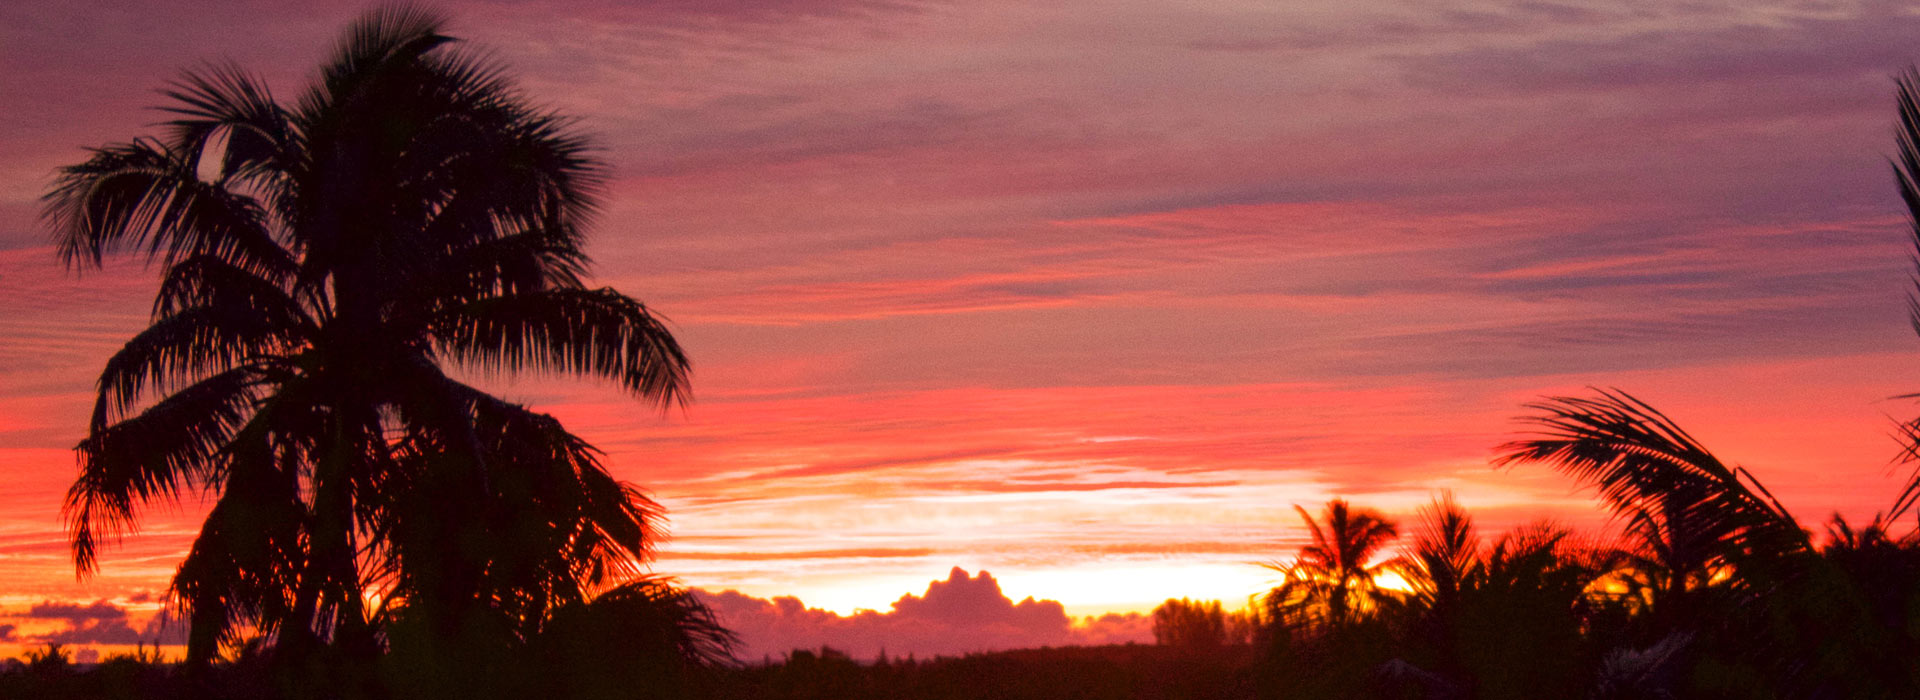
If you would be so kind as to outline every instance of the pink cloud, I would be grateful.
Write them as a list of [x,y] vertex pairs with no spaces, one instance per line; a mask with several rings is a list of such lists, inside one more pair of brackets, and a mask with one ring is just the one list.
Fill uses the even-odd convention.
[[930,582],[924,596],[903,595],[885,612],[860,610],[846,617],[830,611],[808,608],[796,597],[755,598],[733,591],[701,592],[702,599],[715,609],[722,623],[741,636],[741,658],[750,662],[779,657],[795,649],[815,649],[824,645],[868,660],[881,654],[924,657],[1003,649],[1151,641],[1150,623],[1140,614],[1100,616],[1076,623],[1057,601],[1028,598],[1016,602],[1005,595],[991,574],[983,570],[976,577],[955,566],[947,579]]
[[[68,645],[132,645],[141,644],[177,646],[185,644],[185,625],[170,619],[169,615],[144,610],[132,611],[112,601],[102,599],[91,602],[48,600],[33,604],[25,611],[0,611],[0,619],[10,620],[13,624],[0,625],[0,643],[34,645],[50,643]],[[28,632],[26,625],[32,625],[35,631]],[[56,623],[49,629],[47,623]]]
[[116,619],[125,619],[126,611],[108,601],[101,600],[90,604],[50,601],[34,604],[22,617],[37,619],[58,619],[76,622]]

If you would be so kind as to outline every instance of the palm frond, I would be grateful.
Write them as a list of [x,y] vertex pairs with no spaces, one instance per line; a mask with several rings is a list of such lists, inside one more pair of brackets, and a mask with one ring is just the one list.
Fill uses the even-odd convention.
[[663,323],[642,304],[613,290],[550,289],[546,291],[485,299],[449,309],[431,321],[428,329],[444,352],[462,362],[486,371],[515,371],[531,368],[612,379],[637,396],[654,400],[663,406],[686,401],[689,365],[686,356]]
[[508,403],[494,400],[476,402],[475,426],[488,440],[487,451],[519,478],[500,480],[498,497],[506,504],[531,501],[531,507],[522,506],[515,518],[561,541],[564,546],[538,553],[555,565],[567,565],[566,576],[574,587],[584,589],[599,585],[608,574],[628,575],[637,564],[650,560],[664,520],[661,508],[636,489],[613,478],[599,461],[597,449],[565,430],[557,420]]
[[[640,564],[651,559],[664,519],[660,507],[635,488],[612,477],[599,462],[598,451],[549,417],[442,378],[439,400],[413,400],[402,406],[410,434],[401,442],[398,462],[405,468],[377,488],[388,510],[376,519],[392,524],[393,558],[382,566],[399,597],[437,596],[479,601],[499,608],[524,627],[536,627],[550,610],[579,600],[606,581],[638,574]],[[470,583],[478,589],[465,593],[440,590],[448,567],[466,567],[462,560],[484,566],[484,575]],[[448,559],[447,541],[469,542],[459,560]],[[457,500],[448,496],[456,487],[466,496]],[[435,514],[450,507],[462,513]]]
[[606,620],[619,622],[619,628],[629,634],[663,637],[682,661],[691,666],[711,668],[729,666],[735,663],[734,651],[738,638],[720,623],[715,613],[690,591],[675,585],[674,578],[659,576],[642,576],[600,594],[585,606],[584,613]]
[[[1899,121],[1896,136],[1897,156],[1892,164],[1893,172],[1901,197],[1907,208],[1911,249],[1909,255],[1911,286],[1906,297],[1910,323],[1916,334],[1920,334],[1920,70],[1911,66],[1896,77],[1896,97]],[[1888,521],[1898,520],[1920,500],[1920,418],[1902,423],[1898,428],[1902,451],[1895,463],[1915,466],[1889,512]]]
[[84,574],[96,569],[98,536],[122,534],[134,528],[133,504],[176,494],[182,482],[206,484],[214,473],[212,462],[251,413],[259,372],[253,367],[240,367],[210,377],[166,398],[137,416],[109,426],[98,427],[76,447],[81,474],[69,490],[64,509],[72,537],[72,548],[77,568]]
[[1729,468],[1664,414],[1624,392],[1600,390],[1597,397],[1555,397],[1528,406],[1539,414],[1522,419],[1538,427],[1537,437],[1509,442],[1499,447],[1498,466],[1543,462],[1597,490],[1602,499],[1621,517],[1649,512],[1674,521],[1673,525],[1708,532],[1727,545],[1750,546],[1761,552],[1806,549],[1807,537],[1784,507],[1765,493],[1744,469]]
[[297,329],[296,337],[311,337],[318,327],[318,320],[280,285],[286,278],[263,277],[215,255],[196,255],[169,266],[154,300],[153,318],[166,318],[196,307],[251,308],[272,319],[273,325]]
[[1896,426],[1897,433],[1896,438],[1901,444],[1901,453],[1895,460],[1896,465],[1906,465],[1912,468],[1888,512],[1886,518],[1889,522],[1899,520],[1920,501],[1920,418],[1900,423]]
[[399,157],[398,168],[412,175],[398,184],[417,213],[408,219],[422,221],[423,239],[454,249],[521,231],[542,230],[551,238],[576,249],[581,243],[580,231],[596,210],[605,170],[582,138],[569,130],[569,120],[525,109],[493,67],[455,55],[441,62],[450,91],[458,91],[441,110],[446,116],[429,121]]
[[291,269],[291,260],[267,231],[265,212],[255,200],[199,178],[194,160],[198,155],[177,153],[149,139],[97,149],[87,163],[63,169],[54,189],[44,198],[43,218],[56,230],[58,253],[66,263],[99,266],[106,251],[121,247],[144,248],[149,260],[160,259],[168,264],[196,254],[213,254],[261,274],[282,274]]
[[353,94],[355,88],[378,75],[382,70],[415,62],[433,50],[454,40],[442,33],[446,20],[436,13],[419,5],[390,5],[369,12],[348,27],[345,38],[335,49],[323,72],[320,89],[328,96],[339,97]]
[[224,136],[218,171],[220,180],[237,176],[243,179],[285,171],[294,134],[284,110],[275,102],[266,84],[233,64],[214,64],[199,70],[189,71],[162,92],[176,104],[161,108],[179,116],[166,123],[171,133],[170,145],[175,152],[193,154],[190,162],[197,172],[209,146],[218,137]]
[[699,596],[664,577],[642,575],[588,601],[580,601],[560,607],[530,643],[550,675],[564,679],[563,684],[575,697],[627,697],[642,689],[644,694],[659,697],[698,697],[714,671],[737,665],[734,654],[738,640]]
[[490,297],[536,292],[551,288],[580,288],[589,262],[576,244],[546,228],[534,228],[514,233],[448,252],[448,265],[432,279],[425,281],[426,293],[451,303],[466,303]]
[[1487,552],[1484,567],[1491,579],[1511,579],[1528,576],[1537,576],[1539,572],[1562,564],[1560,555],[1563,543],[1572,535],[1572,531],[1549,522],[1535,522],[1506,533],[1496,540]]
[[1909,256],[1913,269],[1912,285],[1907,297],[1909,319],[1916,333],[1920,335],[1920,71],[1910,67],[1896,78],[1899,124],[1896,139],[1898,152],[1892,169],[1901,196],[1908,209],[1912,249]]
[[1408,555],[1410,566],[1414,574],[1412,582],[1430,604],[1449,599],[1457,595],[1466,579],[1471,576],[1478,560],[1480,541],[1474,530],[1472,517],[1454,498],[1451,492],[1446,492],[1419,510],[1419,526]]
[[304,339],[303,316],[297,308],[259,308],[242,305],[248,298],[218,305],[192,307],[161,319],[134,336],[109,360],[99,380],[98,394],[92,424],[97,430],[133,408],[149,388],[163,391],[299,345]]
[[222,646],[234,642],[247,629],[271,639],[288,625],[309,623],[294,620],[291,593],[299,588],[301,575],[307,564],[303,543],[306,508],[301,499],[297,475],[284,468],[261,418],[257,417],[225,453],[226,469],[221,493],[174,578],[169,592],[181,614],[189,620],[188,661],[198,663],[211,660]]

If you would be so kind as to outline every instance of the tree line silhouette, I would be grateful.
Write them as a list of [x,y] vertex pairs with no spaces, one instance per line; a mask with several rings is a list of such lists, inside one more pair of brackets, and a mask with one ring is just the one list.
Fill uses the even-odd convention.
[[[1082,697],[1920,698],[1920,534],[1897,526],[1920,499],[1920,472],[1867,524],[1834,517],[1816,539],[1745,469],[1723,463],[1660,411],[1617,389],[1530,405],[1533,434],[1501,447],[1498,466],[1546,465],[1591,488],[1616,517],[1617,537],[1601,538],[1542,522],[1488,538],[1449,494],[1420,509],[1409,532],[1379,512],[1334,499],[1317,516],[1296,505],[1311,540],[1291,559],[1271,564],[1281,582],[1240,613],[1208,601],[1170,600],[1153,613],[1156,647],[1034,651],[862,665],[824,648],[763,668],[733,662],[733,637],[690,592],[644,570],[659,534],[660,506],[604,469],[597,451],[554,419],[455,379],[457,374],[541,371],[603,379],[662,409],[687,400],[690,364],[660,317],[620,291],[587,286],[586,235],[605,169],[566,118],[536,107],[491,63],[459,48],[433,12],[396,6],[357,20],[301,98],[281,103],[259,79],[225,64],[190,72],[170,85],[164,134],[93,149],[85,162],[62,169],[43,210],[67,265],[98,268],[111,250],[134,250],[162,270],[150,324],[108,359],[66,507],[76,569],[94,572],[101,544],[136,529],[139,506],[194,491],[212,496],[212,508],[170,584],[171,611],[188,627],[185,660],[175,665],[146,650],[80,670],[54,645],[0,671],[0,697],[1045,697],[1067,683]],[[1900,77],[1897,182],[1911,213],[1920,208],[1920,77]],[[1920,419],[1901,425],[1906,462],[1920,464]],[[1920,280],[1909,311],[1920,333]]]
[[[1418,511],[1416,528],[1398,556],[1382,556],[1397,530],[1383,515],[1336,500],[1326,505],[1323,527],[1302,511],[1313,537],[1295,562],[1280,568],[1285,581],[1259,600],[1262,687],[1268,697],[1541,698],[1895,698],[1920,696],[1920,533],[1894,531],[1912,486],[1863,526],[1834,514],[1819,545],[1747,470],[1725,465],[1665,415],[1622,391],[1599,391],[1594,396],[1554,398],[1532,405],[1536,435],[1503,445],[1498,464],[1545,464],[1594,489],[1619,523],[1618,537],[1586,537],[1547,521],[1524,526],[1488,541],[1476,531],[1471,514],[1447,495]],[[1405,579],[1405,591],[1379,586],[1380,575],[1391,570]]]

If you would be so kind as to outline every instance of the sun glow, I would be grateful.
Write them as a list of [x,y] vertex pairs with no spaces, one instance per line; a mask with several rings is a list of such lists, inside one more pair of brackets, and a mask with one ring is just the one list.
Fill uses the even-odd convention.
[[1410,593],[1414,591],[1413,585],[1407,578],[1397,571],[1386,571],[1374,576],[1373,583],[1378,587],[1402,593]]
[[1245,606],[1249,597],[1264,593],[1271,585],[1271,572],[1250,563],[1241,564],[1229,563],[1199,564],[1166,561],[1157,563],[1093,564],[1071,568],[1010,571],[1000,575],[1008,595],[1017,598],[1025,596],[1063,601],[1071,614],[1086,615],[1102,612],[1149,612],[1165,600],[1182,597],[1206,600],[1219,600],[1229,609]]

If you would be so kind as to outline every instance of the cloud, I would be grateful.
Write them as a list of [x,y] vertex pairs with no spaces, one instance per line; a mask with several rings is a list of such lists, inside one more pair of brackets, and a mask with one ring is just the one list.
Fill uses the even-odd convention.
[[1100,616],[1088,616],[1074,631],[1075,643],[1087,645],[1100,645],[1144,642],[1153,639],[1151,617],[1137,613],[1108,613]]
[[90,604],[50,601],[34,604],[23,617],[34,619],[50,619],[65,620],[76,624],[112,620],[123,620],[127,616],[126,611],[105,600],[100,600]]
[[127,620],[96,620],[74,625],[66,629],[25,637],[36,643],[54,643],[78,645],[97,644],[126,645],[142,644],[168,646],[184,646],[187,642],[187,624],[169,619],[164,615],[155,615],[136,627]]
[[1461,37],[1494,37],[1551,32],[1570,26],[1589,27],[1608,24],[1621,19],[1621,12],[1544,3],[1520,3],[1493,9],[1440,9],[1436,11],[1382,11],[1375,7],[1357,8],[1359,16],[1341,15],[1334,21],[1304,16],[1287,23],[1248,22],[1244,16],[1210,26],[1203,37],[1184,43],[1186,48],[1201,52],[1295,54],[1374,50],[1383,47],[1429,44]]
[[92,602],[45,601],[31,605],[27,611],[9,616],[17,619],[65,622],[64,626],[49,631],[21,634],[16,625],[0,625],[0,641],[40,644],[53,643],[71,645],[107,644],[114,645],[151,644],[180,645],[186,642],[186,625],[172,621],[165,613],[146,616],[144,620],[136,620],[127,610],[106,599]]
[[123,619],[108,619],[104,620],[91,620],[75,623],[64,629],[28,636],[35,643],[52,643],[70,645],[101,644],[128,645],[154,642],[154,637],[145,635],[143,630],[136,630]]
[[676,550],[670,556],[675,559],[738,561],[778,561],[810,559],[877,558],[920,557],[933,554],[934,550],[926,548],[850,548],[843,549],[784,552],[708,552]]
[[984,569],[978,577],[971,577],[961,567],[954,567],[946,581],[931,581],[924,597],[904,595],[892,605],[895,615],[900,618],[953,627],[973,625],[1005,625],[1024,630],[1048,630],[1068,622],[1063,606],[1056,601],[1037,601],[1030,596],[1016,604],[1003,594],[997,581]]
[[1908,40],[1920,26],[1920,16],[1868,12],[1840,18],[1793,18],[1775,24],[1743,23],[1704,29],[1665,28],[1597,40],[1551,39],[1520,47],[1477,48],[1446,55],[1405,58],[1410,83],[1452,90],[1496,88],[1528,93],[1558,90],[1600,90],[1654,86],[1690,86],[1787,78],[1842,79],[1884,75],[1910,62]]
[[954,655],[987,650],[1150,641],[1150,627],[1141,614],[1111,614],[1075,623],[1058,601],[1028,598],[1015,602],[1004,594],[997,580],[984,569],[975,576],[956,566],[945,580],[931,581],[924,595],[903,594],[886,613],[864,609],[847,616],[808,607],[797,597],[756,598],[731,590],[716,593],[701,591],[700,595],[741,639],[741,657],[749,662],[779,657],[795,649],[829,646],[862,658],[872,658],[883,652],[893,656]]
[[1152,481],[1140,480],[1078,481],[1008,477],[1013,480],[964,480],[923,482],[922,486],[930,490],[988,493],[1040,493],[1100,491],[1126,489],[1190,489],[1235,486],[1242,482],[1233,480],[1193,481]]

